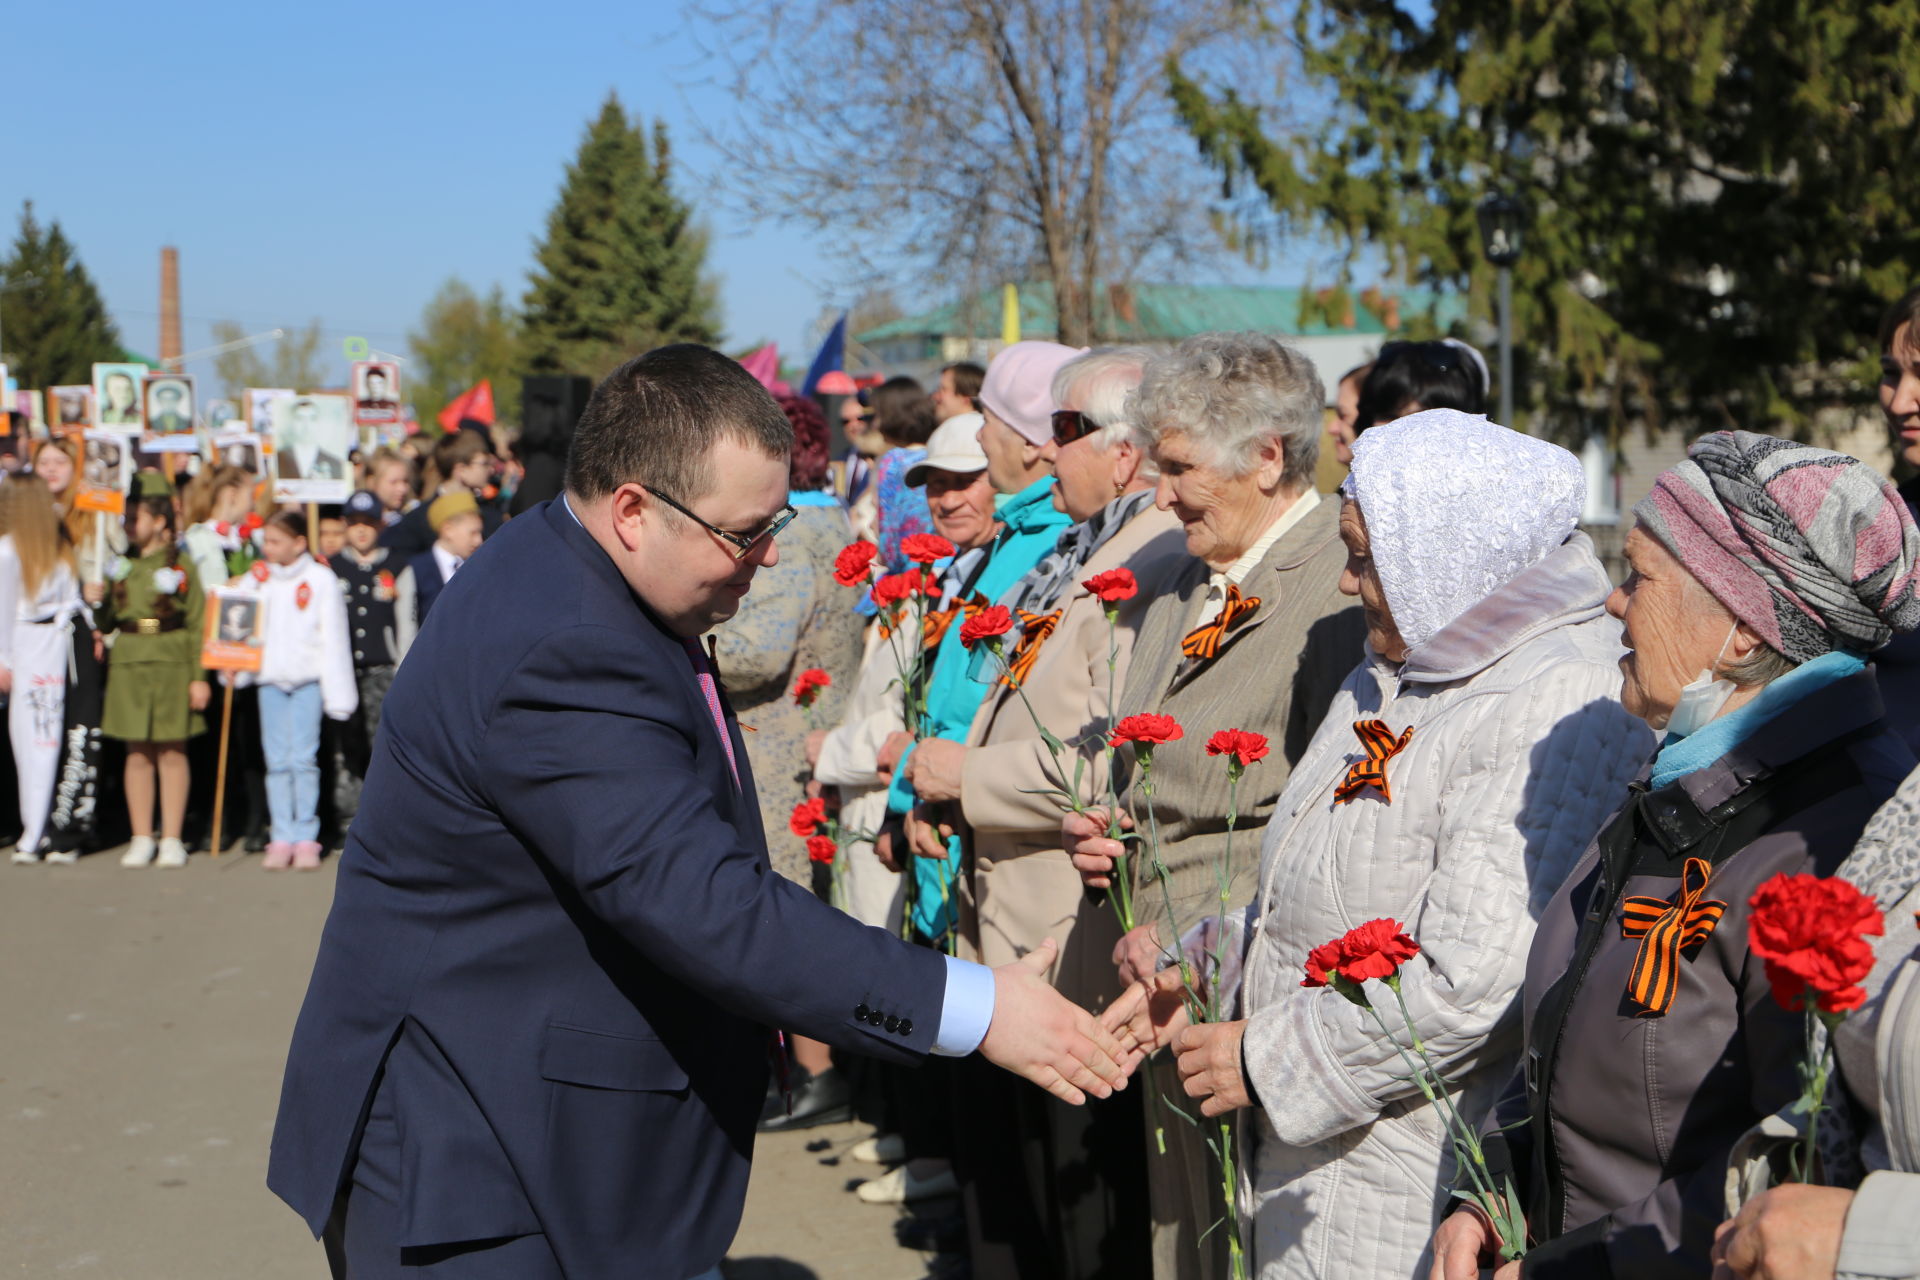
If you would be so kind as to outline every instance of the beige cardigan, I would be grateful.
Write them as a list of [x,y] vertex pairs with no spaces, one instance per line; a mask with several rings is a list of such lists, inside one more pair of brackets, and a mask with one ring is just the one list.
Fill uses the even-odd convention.
[[1136,515],[1093,556],[1059,603],[1061,622],[1041,648],[1026,683],[1026,702],[1008,686],[998,684],[977,712],[967,740],[960,804],[970,829],[969,871],[961,880],[961,934],[966,955],[990,966],[1012,962],[1052,936],[1061,948],[1049,978],[1069,999],[1093,1009],[1118,990],[1110,952],[1119,935],[1111,908],[1090,903],[1067,853],[1060,846],[1061,803],[1035,791],[1072,785],[1074,749],[1063,752],[1065,770],[1059,770],[1034,724],[1034,716],[1062,741],[1081,745],[1083,797],[1099,795],[1098,743],[1109,729],[1109,630],[1102,602],[1080,585],[1089,577],[1125,565],[1136,577],[1140,593],[1120,605],[1112,643],[1117,663],[1111,686],[1117,692],[1124,684],[1135,636],[1150,603],[1192,562],[1177,518],[1149,506]]
[[[1261,599],[1259,611],[1227,634],[1214,660],[1197,664],[1182,657],[1181,642],[1197,622],[1211,570],[1195,559],[1153,603],[1141,627],[1120,708],[1122,716],[1144,712],[1174,716],[1185,737],[1155,750],[1153,803],[1176,913],[1189,924],[1218,908],[1215,864],[1226,843],[1229,792],[1225,762],[1205,754],[1205,741],[1216,731],[1235,727],[1268,737],[1273,754],[1250,770],[1239,788],[1233,870],[1245,896],[1258,865],[1259,836],[1295,763],[1300,758],[1344,679],[1362,659],[1365,630],[1359,603],[1337,591],[1347,552],[1338,535],[1339,502],[1323,501],[1276,542],[1240,585],[1243,595]],[[1160,889],[1144,880],[1142,858],[1134,859],[1136,915],[1142,922],[1165,914]],[[1142,832],[1147,828],[1146,805],[1137,792],[1131,800],[1121,797]]]

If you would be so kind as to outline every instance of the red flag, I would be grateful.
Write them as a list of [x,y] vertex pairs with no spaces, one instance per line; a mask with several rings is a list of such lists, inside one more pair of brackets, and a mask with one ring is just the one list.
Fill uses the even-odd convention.
[[438,414],[437,420],[445,431],[457,430],[462,419],[471,419],[492,426],[495,416],[490,380],[483,380],[457,397]]

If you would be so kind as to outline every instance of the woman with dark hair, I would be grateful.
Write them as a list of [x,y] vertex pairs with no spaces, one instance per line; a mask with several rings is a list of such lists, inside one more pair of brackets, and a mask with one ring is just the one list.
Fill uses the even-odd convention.
[[1362,382],[1352,431],[1356,437],[1367,429],[1423,410],[1445,408],[1471,414],[1485,413],[1485,380],[1469,347],[1445,341],[1394,342],[1384,345]]
[[898,491],[903,472],[917,460],[897,456],[901,451],[923,447],[937,423],[932,401],[917,380],[899,375],[860,394],[861,411],[854,419],[842,421],[857,452],[870,461],[870,479],[857,491],[851,491],[847,509],[855,536],[880,542],[882,491]]
[[892,449],[925,444],[937,424],[933,404],[920,383],[910,377],[899,376],[889,379],[870,393],[869,404],[874,416],[873,425]]
[[[1878,393],[1888,429],[1896,469],[1904,466],[1910,473],[1897,491],[1911,513],[1920,520],[1920,450],[1920,322],[1920,288],[1914,288],[1893,303],[1883,317],[1878,335],[1882,373]],[[1920,755],[1920,632],[1895,638],[1876,655],[1877,682],[1891,720],[1916,752]]]

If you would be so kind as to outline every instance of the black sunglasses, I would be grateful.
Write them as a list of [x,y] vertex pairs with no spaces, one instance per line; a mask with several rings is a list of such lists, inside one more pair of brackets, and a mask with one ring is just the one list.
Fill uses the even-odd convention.
[[1054,439],[1057,445],[1064,447],[1088,435],[1103,429],[1102,425],[1078,410],[1056,410],[1050,415]]
[[763,529],[750,535],[728,531],[715,526],[672,498],[646,485],[641,485],[645,491],[695,522],[711,534],[733,547],[735,560],[743,560],[761,540],[775,538],[797,515],[797,510],[791,505],[785,505]]

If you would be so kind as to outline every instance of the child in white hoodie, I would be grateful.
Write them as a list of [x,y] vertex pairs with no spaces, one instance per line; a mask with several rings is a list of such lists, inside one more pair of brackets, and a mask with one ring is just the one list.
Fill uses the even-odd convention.
[[306,518],[296,511],[282,510],[269,517],[262,532],[263,559],[251,569],[263,601],[264,629],[261,671],[251,679],[259,686],[259,713],[272,829],[264,863],[266,869],[317,869],[320,865],[318,756],[322,715],[344,721],[354,713],[358,701],[344,595],[337,575],[309,555]]

